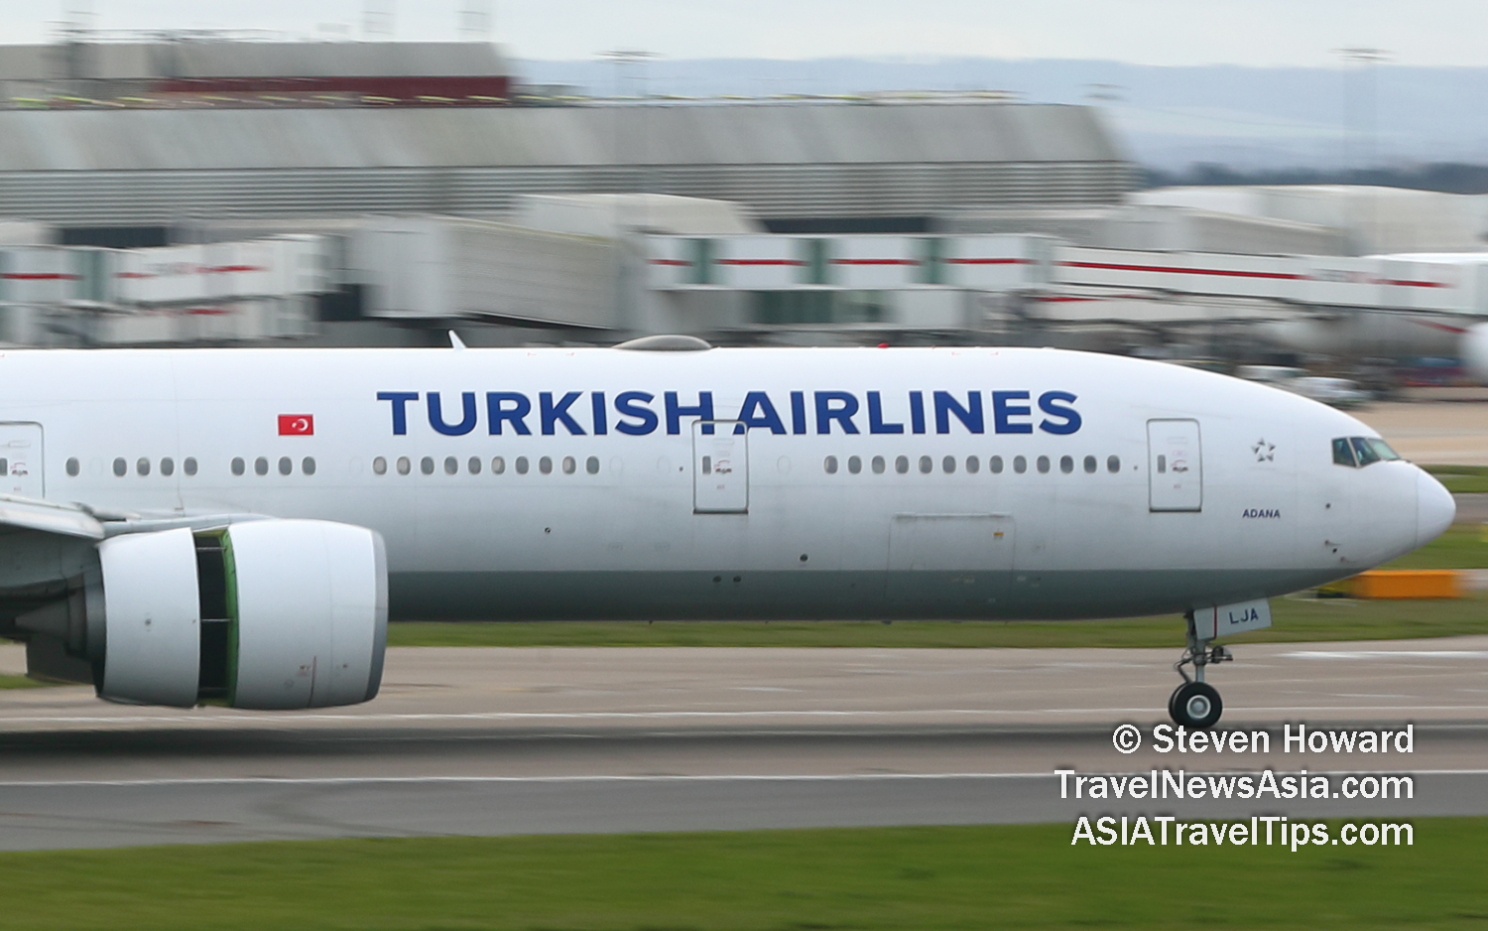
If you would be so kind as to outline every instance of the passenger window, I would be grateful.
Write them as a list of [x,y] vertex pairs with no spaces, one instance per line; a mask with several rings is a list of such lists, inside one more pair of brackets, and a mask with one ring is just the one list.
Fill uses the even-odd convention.
[[993,455],[989,460],[989,470],[994,474],[1001,474],[1004,469],[1004,462],[1001,456]]
[[[5,476],[9,474],[9,467],[8,458],[0,458],[0,476]],[[125,471],[119,471],[118,474],[123,475]],[[124,460],[117,460],[122,463]]]
[[[239,457],[235,457],[231,462],[231,470],[233,475],[238,476],[242,476],[245,472],[245,462],[243,458]],[[119,475],[123,474],[123,459],[116,459],[114,465],[115,474]]]
[[293,465],[292,460],[288,457],[281,457],[278,462],[278,472],[283,476],[287,476],[291,474],[293,470]]
[[824,462],[824,469],[827,474],[836,474],[838,470],[838,459],[834,456],[826,456]]
[[975,474],[979,472],[980,466],[979,460],[974,456],[967,457],[965,466],[966,470],[969,474]]
[[313,457],[305,457],[302,461],[301,466],[303,474],[309,476],[315,474],[317,466]]
[[1044,456],[1040,455],[1036,461],[1038,472],[1042,474],[1047,474],[1050,470],[1050,460],[1048,456]]
[[943,471],[947,474],[953,474],[956,470],[956,460],[954,456],[948,456],[943,457],[942,466]]
[[188,476],[193,476],[197,474],[198,470],[198,461],[193,457],[187,457],[183,462],[183,471]]
[[456,457],[450,456],[444,460],[444,470],[446,474],[451,475],[457,474],[459,470],[459,464]]
[[852,475],[860,474],[862,469],[862,459],[858,456],[851,456],[848,460],[848,470]]
[[874,474],[883,474],[886,470],[886,462],[883,456],[874,456],[871,462],[871,467]]
[[80,469],[79,459],[75,458],[69,458],[66,463],[66,471],[69,476],[75,477],[79,475]]
[[919,471],[923,474],[929,474],[933,469],[933,459],[929,456],[921,456],[919,459]]
[[171,476],[174,472],[174,463],[173,459],[169,457],[164,457],[160,463],[160,469],[162,476]]
[[468,459],[467,466],[469,474],[475,475],[481,473],[482,469],[482,460],[478,457],[473,456]]
[[377,475],[385,475],[387,471],[387,461],[385,457],[377,456],[372,463],[373,472]]
[[257,457],[254,464],[254,471],[259,476],[266,476],[269,470],[269,464],[266,457]]
[[1097,470],[1098,466],[1096,456],[1088,455],[1083,458],[1083,469],[1088,474],[1094,474]]
[[140,476],[149,476],[151,469],[150,459],[143,457],[137,460],[136,467],[137,474]]
[[1107,471],[1113,474],[1120,472],[1120,460],[1118,456],[1112,455],[1107,458]]
[[591,456],[586,459],[586,471],[591,475],[599,474],[600,466],[600,459],[595,456]]
[[1074,462],[1071,456],[1066,455],[1061,457],[1060,462],[1060,468],[1062,473],[1067,474],[1071,474],[1074,469]]
[[396,469],[399,475],[409,475],[411,471],[411,462],[409,458],[405,456],[397,458],[396,465]]
[[1351,443],[1348,438],[1335,438],[1332,442],[1334,464],[1350,467],[1357,467]]
[[1020,455],[1015,457],[1013,461],[1013,465],[1015,473],[1020,474],[1024,474],[1027,469],[1027,461],[1025,457]]
[[1360,467],[1366,466],[1375,462],[1379,461],[1379,456],[1365,438],[1352,438],[1352,445]]
[[429,475],[433,474],[435,467],[434,461],[432,457],[425,456],[421,458],[420,466],[421,472],[425,475]]
[[493,474],[499,475],[504,473],[506,468],[505,457],[497,456],[492,458],[491,469]]
[[909,470],[909,459],[905,456],[902,455],[895,458],[895,469],[898,474],[906,474]]
[[575,473],[576,469],[576,462],[574,458],[570,456],[564,458],[562,461],[562,470],[564,474],[571,475]]
[[529,463],[527,457],[518,457],[515,461],[515,471],[519,474],[526,475],[529,470]]
[[1166,465],[1166,455],[1160,454],[1157,458],[1157,472],[1160,474],[1165,474],[1167,470]]
[[539,459],[539,469],[542,474],[546,475],[551,474],[553,467],[552,461],[550,457],[544,456]]

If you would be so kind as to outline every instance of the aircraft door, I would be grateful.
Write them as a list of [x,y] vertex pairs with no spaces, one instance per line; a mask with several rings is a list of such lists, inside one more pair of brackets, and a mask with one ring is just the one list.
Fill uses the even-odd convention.
[[1190,419],[1156,419],[1148,421],[1150,512],[1197,512],[1202,510],[1202,470],[1200,429],[1197,421]]
[[14,495],[39,499],[45,497],[44,482],[42,428],[38,423],[0,423],[0,494]]
[[748,513],[749,492],[747,430],[741,423],[734,421],[696,421],[693,427],[694,513]]

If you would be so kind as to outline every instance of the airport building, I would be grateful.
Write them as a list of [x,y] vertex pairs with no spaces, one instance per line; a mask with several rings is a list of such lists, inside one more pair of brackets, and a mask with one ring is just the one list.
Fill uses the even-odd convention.
[[[1471,317],[1488,311],[1488,293],[1474,268],[1440,273],[1367,256],[1378,253],[1474,251],[1483,245],[1483,199],[1366,188],[1196,188],[1138,191],[1140,174],[1093,108],[1017,104],[998,94],[881,95],[851,99],[695,100],[558,98],[523,92],[505,58],[490,44],[191,42],[63,44],[0,53],[0,342],[28,344],[157,344],[285,340],[388,345],[432,340],[457,321],[472,343],[611,342],[635,334],[685,332],[727,342],[1030,342],[1132,351],[1172,345],[1178,355],[1242,351],[1262,336],[1403,311]],[[1377,328],[1385,344],[1449,352],[1451,327]],[[1437,290],[1383,284],[1430,280]]]

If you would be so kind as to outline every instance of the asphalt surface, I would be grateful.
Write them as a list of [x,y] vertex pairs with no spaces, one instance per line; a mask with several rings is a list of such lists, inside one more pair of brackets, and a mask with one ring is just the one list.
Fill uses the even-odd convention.
[[[78,688],[0,691],[0,850],[286,838],[641,831],[906,824],[1069,822],[1082,815],[1157,814],[1208,818],[1347,815],[1372,818],[1488,812],[1488,637],[1406,642],[1250,645],[1211,676],[1228,703],[1221,729],[1267,733],[1269,752],[1157,752],[1154,729],[1174,683],[1175,650],[399,649],[390,651],[383,696],[364,707],[275,715],[204,709],[189,712],[109,705]],[[1413,775],[1410,799],[1061,799],[1058,768],[1087,774],[1258,773],[1292,773],[1373,773]],[[1389,730],[1390,753],[1287,751],[1283,727]],[[1129,755],[1115,749],[1112,730],[1122,721],[1137,725],[1144,745]],[[0,648],[0,672],[23,662],[15,648]],[[1410,725],[1409,753],[1392,735]]]

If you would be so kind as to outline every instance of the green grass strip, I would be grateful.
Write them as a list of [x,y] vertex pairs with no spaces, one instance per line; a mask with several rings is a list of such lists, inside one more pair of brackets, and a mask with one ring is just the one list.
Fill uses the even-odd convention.
[[1488,568],[1488,529],[1477,525],[1459,524],[1450,528],[1434,541],[1382,567],[1386,569],[1471,569]]
[[21,689],[43,687],[53,684],[28,678],[23,675],[0,674],[0,690],[11,689]]
[[1425,465],[1424,469],[1434,475],[1450,491],[1455,494],[1468,493],[1488,493],[1488,466],[1438,465]]
[[1488,920],[1488,892],[1482,861],[1488,818],[1417,819],[1411,847],[1249,847],[1071,847],[1072,824],[775,831],[647,835],[357,840],[0,854],[6,931],[233,931],[351,929],[366,931],[802,931],[806,929],[1161,929],[1481,929]]

